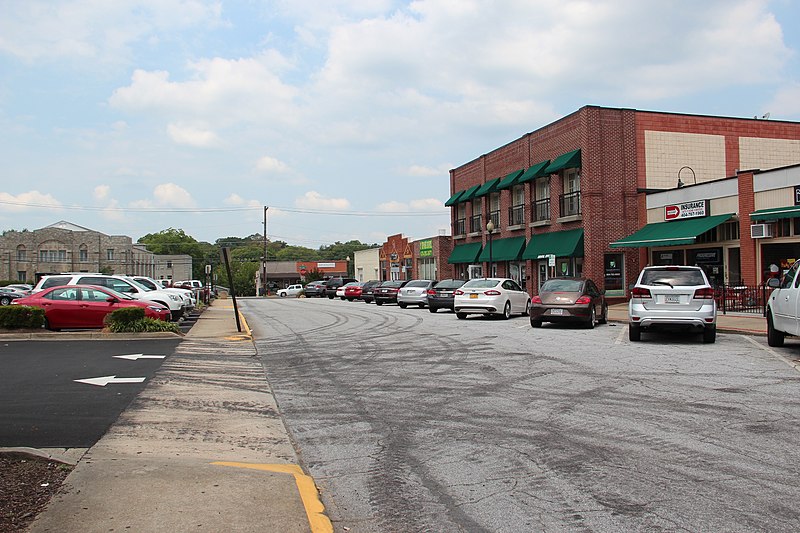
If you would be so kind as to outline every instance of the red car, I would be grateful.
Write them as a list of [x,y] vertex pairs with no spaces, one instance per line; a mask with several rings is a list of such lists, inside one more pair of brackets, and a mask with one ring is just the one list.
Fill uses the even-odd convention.
[[362,295],[363,283],[353,283],[345,286],[344,291],[344,295],[345,299],[349,301],[353,301],[361,298]]
[[103,328],[105,316],[118,309],[126,307],[144,307],[146,317],[162,320],[169,320],[170,310],[160,304],[133,298],[104,287],[89,285],[71,285],[53,287],[26,297],[16,299],[13,303],[17,305],[25,305],[45,309],[45,328],[53,330],[65,328]]

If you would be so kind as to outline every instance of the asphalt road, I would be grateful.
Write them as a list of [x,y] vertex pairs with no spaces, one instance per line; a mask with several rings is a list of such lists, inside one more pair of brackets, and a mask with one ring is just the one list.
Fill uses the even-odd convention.
[[800,373],[790,364],[800,351],[797,342],[780,349],[768,349],[764,339],[719,333],[716,344],[701,344],[699,336],[650,335],[641,343],[629,343],[624,324],[599,326],[593,330],[547,326],[534,330],[525,317],[504,321],[476,317],[461,321],[449,313],[319,299],[244,300],[242,304],[280,409],[307,469],[320,487],[326,510],[337,530],[346,526],[351,533],[390,531],[485,532],[558,531],[800,531],[800,426]]
[[[163,362],[163,358],[122,359],[113,356],[139,354],[155,356],[170,356],[178,343],[178,339],[134,341],[11,341],[0,343],[0,447],[25,446],[39,448],[88,448],[98,441],[120,414],[143,388],[148,380]],[[118,380],[128,378],[134,381],[125,383],[111,382],[104,386],[74,381],[115,375]]]

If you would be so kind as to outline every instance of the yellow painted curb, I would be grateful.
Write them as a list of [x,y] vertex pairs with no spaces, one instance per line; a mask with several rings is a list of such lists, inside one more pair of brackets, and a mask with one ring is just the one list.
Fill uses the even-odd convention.
[[304,473],[298,465],[290,464],[262,464],[231,462],[220,462],[210,463],[214,465],[258,470],[279,473],[284,473],[293,475],[307,515],[312,533],[333,533],[333,526],[329,519],[324,513],[324,506],[319,499],[317,488],[312,478]]

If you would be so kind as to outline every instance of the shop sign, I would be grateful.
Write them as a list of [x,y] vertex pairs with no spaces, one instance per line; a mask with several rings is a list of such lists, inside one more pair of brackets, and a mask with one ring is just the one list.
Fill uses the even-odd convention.
[[318,262],[316,267],[320,269],[325,268],[335,268],[336,264],[335,263],[327,262]]
[[800,186],[796,185],[794,187],[794,205],[800,205]]
[[419,242],[419,257],[433,257],[433,251],[432,240],[424,240]]
[[697,250],[695,253],[695,262],[699,264],[717,264],[721,263],[721,249],[707,249],[703,250]]
[[397,253],[394,253],[390,254],[390,260],[392,261],[396,261],[398,259],[398,255]]
[[667,221],[690,218],[704,217],[708,215],[710,209],[708,200],[699,200],[678,204],[669,205],[665,206],[664,217],[666,222]]

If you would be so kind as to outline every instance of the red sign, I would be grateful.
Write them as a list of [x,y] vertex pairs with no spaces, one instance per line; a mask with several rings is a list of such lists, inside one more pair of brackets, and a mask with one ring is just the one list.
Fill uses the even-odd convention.
[[665,220],[672,220],[677,219],[680,215],[680,208],[675,205],[669,205],[665,207]]
[[682,203],[680,204],[666,205],[664,208],[664,215],[665,221],[669,221],[679,219],[683,219],[701,217],[705,217],[710,213],[709,200],[696,200]]

